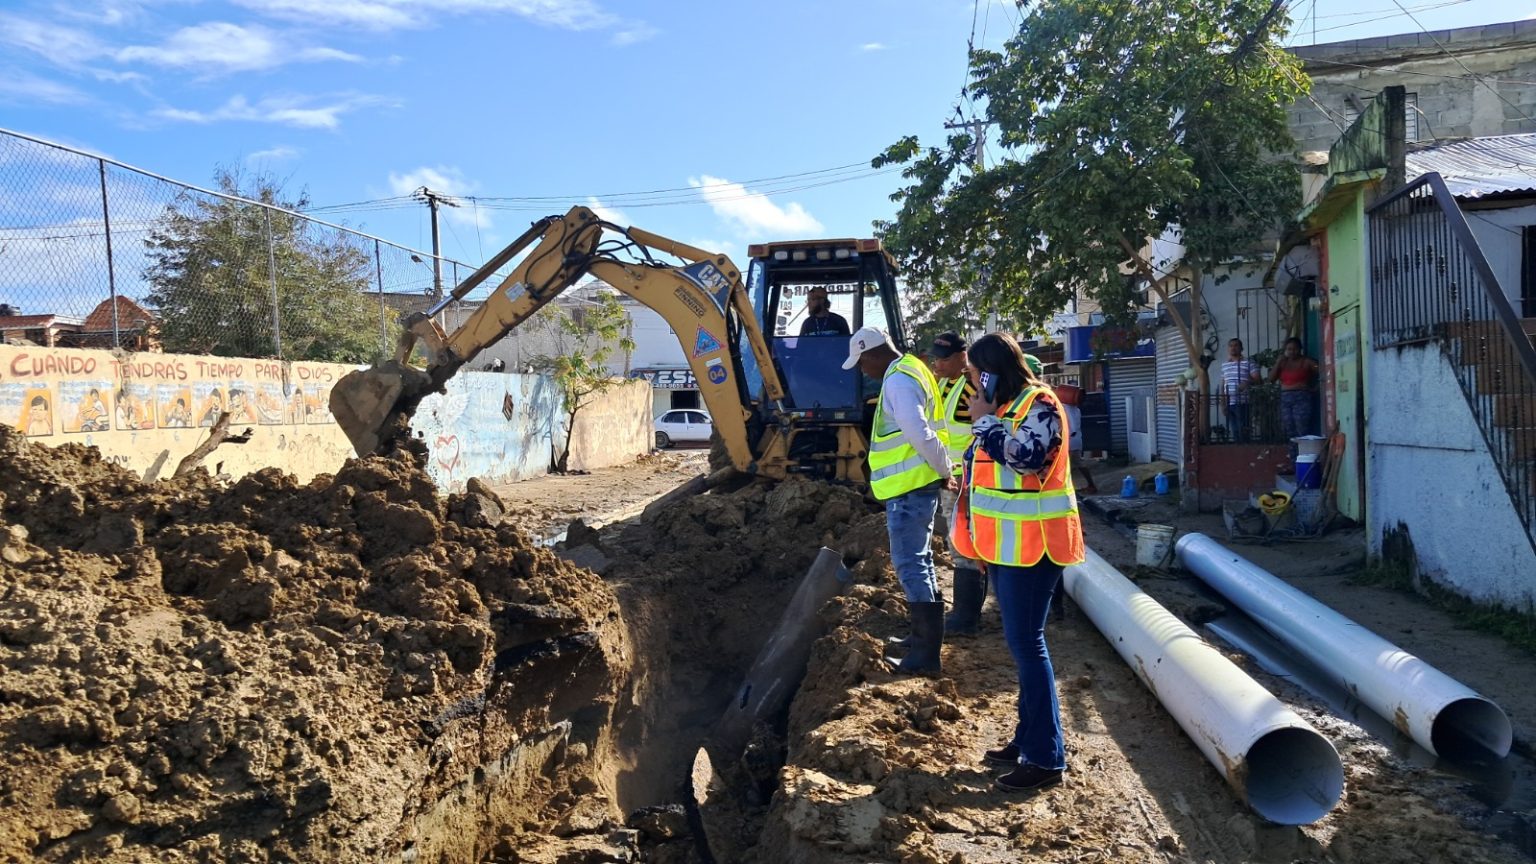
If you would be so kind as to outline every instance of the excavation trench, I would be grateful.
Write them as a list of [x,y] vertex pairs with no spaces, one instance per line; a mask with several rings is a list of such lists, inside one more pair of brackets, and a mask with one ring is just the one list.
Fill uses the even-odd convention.
[[[566,561],[503,520],[503,505],[486,487],[441,497],[411,451],[357,460],[306,485],[272,470],[223,486],[204,473],[149,485],[80,446],[41,447],[0,426],[0,684],[0,860],[433,862],[605,860],[691,860],[693,837],[678,810],[690,761],[821,545],[838,544],[854,561],[873,552],[885,533],[865,498],[849,490],[801,481],[715,491],[585,537],[601,551],[602,575]],[[783,747],[759,747],[770,773]]]

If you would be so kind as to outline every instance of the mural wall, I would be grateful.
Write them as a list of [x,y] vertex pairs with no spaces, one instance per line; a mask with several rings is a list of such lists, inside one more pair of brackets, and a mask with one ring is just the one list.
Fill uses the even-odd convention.
[[0,345],[0,421],[45,444],[80,443],[98,447],[105,458],[151,479],[169,476],[179,461],[203,439],[221,411],[233,412],[232,432],[253,431],[247,444],[221,446],[204,464],[236,477],[267,466],[277,466],[306,480],[320,472],[333,472],[353,451],[329,412],[328,401],[331,384],[353,367],[335,364],[160,354],[117,354],[107,351]]
[[[222,410],[235,413],[231,432],[253,431],[249,442],[221,446],[204,462],[207,468],[237,477],[265,467],[277,467],[304,480],[337,470],[354,452],[328,409],[331,386],[355,366],[338,364],[48,348],[0,345],[0,421],[42,444],[80,443],[98,447],[105,458],[151,480],[170,476],[181,459],[202,441]],[[462,491],[471,476],[501,485],[545,474],[551,465],[555,440],[564,443],[565,417],[561,395],[552,381],[544,376],[470,371],[454,376],[444,393],[425,398],[414,417],[413,430],[429,446],[429,472],[444,492]],[[652,449],[650,385],[638,380],[614,388],[578,416],[570,466],[580,471],[626,463]]]
[[426,442],[430,452],[428,471],[443,491],[461,492],[470,477],[479,477],[493,484],[510,483],[547,473],[551,464],[552,440],[557,430],[563,430],[563,398],[551,379],[537,375],[466,371],[449,380],[446,392],[424,398],[413,418],[413,431]]

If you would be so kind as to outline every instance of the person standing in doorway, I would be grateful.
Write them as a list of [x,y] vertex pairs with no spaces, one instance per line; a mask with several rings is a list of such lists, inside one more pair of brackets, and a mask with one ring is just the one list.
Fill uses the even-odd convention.
[[[945,332],[936,337],[931,346],[932,368],[939,381],[944,431],[957,482],[962,478],[965,453],[972,441],[969,401],[977,392],[967,361],[965,339],[954,332]],[[940,501],[947,528],[945,532],[953,565],[953,601],[951,610],[944,620],[944,635],[973,635],[978,629],[981,610],[987,595],[988,581],[979,562],[961,555],[953,541],[953,529],[959,490],[941,489]]]
[[898,674],[931,674],[941,672],[940,656],[943,638],[943,603],[939,596],[932,560],[931,543],[940,489],[956,487],[942,430],[937,382],[929,367],[913,354],[897,352],[884,331],[866,326],[852,335],[845,371],[858,367],[863,374],[881,381],[868,457],[871,493],[885,505],[892,563],[908,603],[911,631],[908,654],[895,664]]
[[969,361],[980,374],[980,393],[970,401],[975,442],[968,452],[966,468],[968,507],[957,522],[956,541],[987,563],[1002,616],[1005,639],[1016,663],[1019,687],[1018,718],[1011,741],[983,755],[987,763],[1013,767],[996,781],[1003,790],[1033,792],[1059,783],[1066,766],[1058,698],[1044,630],[1049,608],[1065,567],[1086,560],[1082,528],[1071,478],[1069,448],[1070,428],[1055,393],[1030,371],[1019,344],[1005,334],[989,334],[970,347]]
[[1228,341],[1229,358],[1222,365],[1223,388],[1226,395],[1226,417],[1229,431],[1233,441],[1242,443],[1249,439],[1250,410],[1249,391],[1250,386],[1261,381],[1258,366],[1243,356],[1244,345],[1240,339],[1234,338]]
[[1289,337],[1284,344],[1282,356],[1276,364],[1269,377],[1269,381],[1279,383],[1281,390],[1281,418],[1283,434],[1290,443],[1292,461],[1296,456],[1297,446],[1293,439],[1302,436],[1313,434],[1315,397],[1314,386],[1318,372],[1318,363],[1304,354],[1301,340],[1296,337]]
[[801,326],[799,336],[813,336],[830,335],[847,336],[851,333],[848,321],[842,316],[832,311],[828,292],[825,287],[817,286],[810,289],[807,299],[808,316]]

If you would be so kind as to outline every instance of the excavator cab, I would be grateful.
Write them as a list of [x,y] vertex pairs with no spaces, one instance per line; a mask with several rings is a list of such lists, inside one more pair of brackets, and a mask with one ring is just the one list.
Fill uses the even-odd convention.
[[[850,334],[869,325],[887,331],[898,350],[906,350],[907,340],[896,290],[894,261],[876,239],[836,239],[769,243],[749,246],[748,292],[788,397],[784,408],[804,425],[866,423],[872,419],[871,401],[878,395],[880,382],[841,367],[847,357]],[[754,395],[762,387],[755,369],[746,371]]]

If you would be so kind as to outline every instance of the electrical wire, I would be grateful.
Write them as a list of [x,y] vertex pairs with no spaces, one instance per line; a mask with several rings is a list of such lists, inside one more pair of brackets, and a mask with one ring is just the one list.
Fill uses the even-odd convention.
[[1517,106],[1508,99],[1494,87],[1485,81],[1475,73],[1461,60],[1459,56],[1451,52],[1427,29],[1422,25],[1414,14],[1406,9],[1399,0],[1393,0],[1394,4],[1406,14],[1421,31],[1424,35],[1428,37],[1443,54],[1451,59],[1478,83],[1480,83],[1520,117],[1528,122],[1536,123]]

